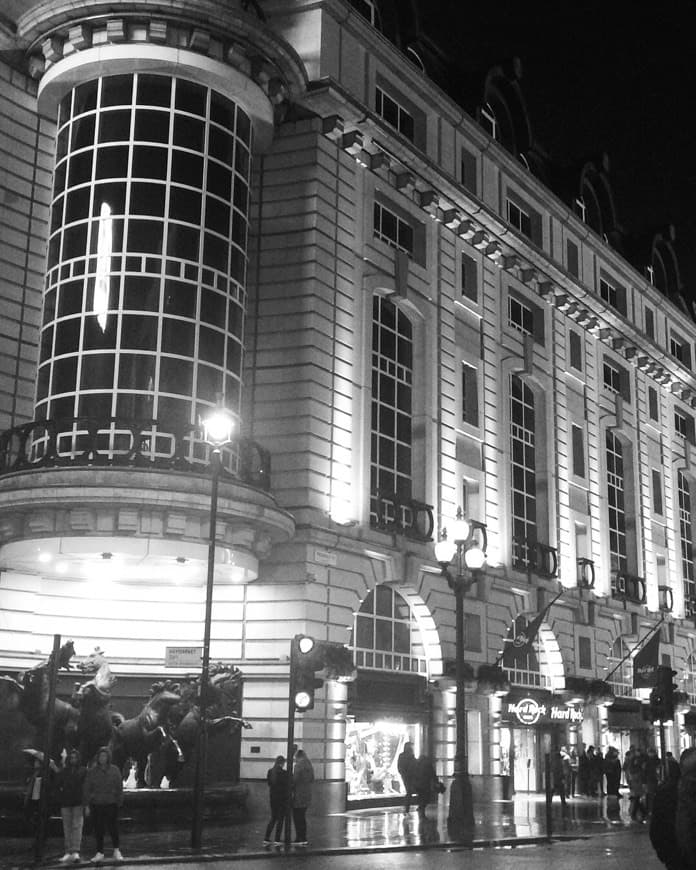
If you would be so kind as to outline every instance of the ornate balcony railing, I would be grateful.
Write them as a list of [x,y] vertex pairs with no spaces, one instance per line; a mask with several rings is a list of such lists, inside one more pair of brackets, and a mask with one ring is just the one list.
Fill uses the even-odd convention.
[[522,536],[512,536],[512,564],[515,569],[535,574],[540,577],[551,580],[557,576],[558,568],[558,554],[556,549],[540,542],[531,540]]
[[646,585],[644,579],[625,572],[612,573],[611,586],[612,597],[618,600],[626,601],[638,604],[645,604],[646,600]]
[[[167,432],[153,419],[138,420],[121,418],[75,417],[34,421],[0,433],[0,476],[31,469],[87,466],[104,466],[130,468],[153,468],[189,472],[204,472],[210,463],[210,446],[202,440],[200,430],[193,426]],[[222,451],[223,476],[233,478],[264,491],[270,491],[270,455],[267,450],[249,439],[238,438]]]
[[586,558],[577,558],[577,587],[583,589],[593,589],[595,584],[596,579],[594,562]]
[[378,490],[370,494],[370,523],[371,527],[379,530],[402,535],[416,541],[427,542],[431,541],[434,528],[433,507],[429,505],[411,498],[404,498],[393,492],[388,493]]

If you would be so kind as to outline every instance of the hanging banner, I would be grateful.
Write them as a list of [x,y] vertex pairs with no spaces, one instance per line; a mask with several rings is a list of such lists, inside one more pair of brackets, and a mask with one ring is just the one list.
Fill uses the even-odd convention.
[[657,685],[657,671],[659,664],[659,648],[660,632],[656,631],[647,643],[646,642],[636,655],[633,661],[633,688],[651,688]]

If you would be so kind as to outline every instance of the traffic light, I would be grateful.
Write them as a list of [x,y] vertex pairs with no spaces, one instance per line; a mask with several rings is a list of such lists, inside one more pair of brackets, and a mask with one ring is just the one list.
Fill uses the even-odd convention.
[[657,690],[661,697],[662,701],[664,715],[661,717],[661,721],[666,721],[673,720],[675,709],[675,694],[678,690],[678,685],[673,682],[674,678],[678,673],[669,666],[659,666],[657,670]]
[[315,691],[322,687],[324,680],[333,680],[341,682],[348,682],[354,680],[357,672],[353,663],[351,651],[341,644],[327,641],[318,641],[308,635],[295,635],[291,645],[291,694],[296,712],[304,712],[314,708]]
[[291,649],[291,691],[296,712],[305,712],[314,708],[314,698],[316,689],[321,688],[323,684],[323,679],[316,677],[315,673],[324,667],[321,645],[314,638],[304,635],[296,635],[292,642]]

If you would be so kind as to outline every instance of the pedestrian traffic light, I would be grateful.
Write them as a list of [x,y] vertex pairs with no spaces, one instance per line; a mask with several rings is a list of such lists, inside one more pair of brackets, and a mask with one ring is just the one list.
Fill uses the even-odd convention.
[[321,645],[313,638],[306,635],[296,635],[292,642],[291,649],[291,692],[296,712],[305,712],[314,708],[314,698],[316,689],[321,688],[323,684],[323,679],[316,677],[315,673],[324,667]]

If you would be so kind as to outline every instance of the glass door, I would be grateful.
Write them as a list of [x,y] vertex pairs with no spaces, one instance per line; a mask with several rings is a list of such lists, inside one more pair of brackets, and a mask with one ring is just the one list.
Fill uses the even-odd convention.
[[537,792],[538,764],[538,736],[535,729],[513,729],[512,733],[513,751],[513,787],[515,792]]

